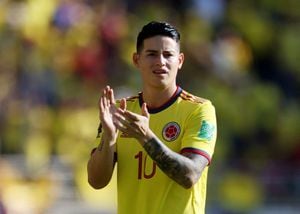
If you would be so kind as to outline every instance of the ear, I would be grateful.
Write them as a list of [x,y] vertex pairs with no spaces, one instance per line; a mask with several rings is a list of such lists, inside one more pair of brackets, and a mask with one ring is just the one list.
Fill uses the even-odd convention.
[[135,52],[132,57],[133,63],[137,68],[139,65],[139,61],[138,63],[139,59],[139,54],[136,52]]
[[184,61],[184,54],[182,53],[179,54],[179,60],[178,58],[179,62],[178,69],[181,69]]

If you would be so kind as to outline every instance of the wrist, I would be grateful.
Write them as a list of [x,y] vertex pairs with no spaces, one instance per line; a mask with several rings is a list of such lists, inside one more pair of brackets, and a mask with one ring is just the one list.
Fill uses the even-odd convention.
[[116,132],[112,134],[105,132],[103,132],[102,137],[102,141],[103,141],[109,144],[115,143],[117,138],[117,132]]
[[144,135],[139,138],[139,141],[142,146],[145,146],[143,145],[152,139],[156,137],[155,136],[153,132],[151,131],[148,132],[148,133]]

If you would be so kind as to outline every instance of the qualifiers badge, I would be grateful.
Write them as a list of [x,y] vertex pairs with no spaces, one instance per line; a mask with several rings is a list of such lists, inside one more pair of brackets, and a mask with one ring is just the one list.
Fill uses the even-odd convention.
[[211,140],[213,136],[215,131],[215,127],[214,125],[207,122],[208,121],[203,120],[198,136],[203,139],[210,141]]
[[162,132],[163,138],[167,141],[172,141],[176,140],[179,135],[181,130],[180,129],[180,125],[179,127],[178,123],[174,122],[169,122],[169,123],[164,126],[166,127],[164,127]]

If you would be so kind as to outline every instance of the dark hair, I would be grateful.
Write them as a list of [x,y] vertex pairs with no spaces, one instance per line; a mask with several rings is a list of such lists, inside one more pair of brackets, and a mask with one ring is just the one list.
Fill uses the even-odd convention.
[[149,23],[145,25],[144,25],[141,31],[138,35],[137,39],[136,48],[137,52],[140,52],[143,47],[143,43],[145,39],[159,35],[169,37],[173,39],[178,43],[180,42],[180,34],[177,29],[168,23],[164,22],[161,22],[153,21]]

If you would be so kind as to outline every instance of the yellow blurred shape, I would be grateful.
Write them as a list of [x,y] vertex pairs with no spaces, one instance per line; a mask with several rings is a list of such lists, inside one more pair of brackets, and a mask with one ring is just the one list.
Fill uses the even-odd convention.
[[75,176],[75,181],[77,185],[79,191],[83,199],[88,203],[95,207],[99,207],[101,210],[105,210],[111,213],[116,213],[117,207],[117,176],[116,169],[114,172],[111,180],[109,184],[105,188],[98,190],[93,189],[88,183],[87,178],[87,172],[86,163],[83,163],[77,167],[77,170]]
[[27,179],[16,169],[8,162],[0,159],[0,194],[7,213],[37,214],[42,213],[50,206],[53,201],[54,196],[54,192],[52,190],[54,185],[50,178],[52,177],[48,174],[44,174],[43,176],[36,179]]
[[50,21],[51,18],[56,5],[56,1],[42,0],[28,0],[27,3],[25,21],[23,30],[26,37],[31,38],[39,43],[43,43],[46,41],[44,40],[47,35],[48,30]]
[[47,169],[50,160],[51,150],[51,143],[48,136],[42,133],[37,132],[33,132],[28,138],[26,143],[25,152],[24,150],[26,157],[26,166],[32,173],[42,172]]
[[7,209],[8,213],[29,213],[33,214],[37,213],[41,213],[46,210],[46,208],[50,205],[52,201],[51,194],[49,194],[50,186],[50,182],[45,180],[43,181],[26,181],[16,180],[8,186],[3,190],[3,199]]
[[61,112],[61,117],[63,125],[62,130],[63,133],[59,139],[57,145],[56,150],[59,156],[65,161],[73,165],[76,165],[82,162],[82,159],[86,159],[89,155],[91,150],[94,145],[94,141],[97,133],[98,121],[95,117],[98,113],[92,109],[66,109]]
[[220,184],[220,201],[223,207],[225,207],[230,210],[242,212],[243,211],[249,211],[258,206],[262,202],[263,194],[261,187],[258,181],[252,176],[245,174],[240,173],[242,172],[230,172],[226,175],[225,175]]

